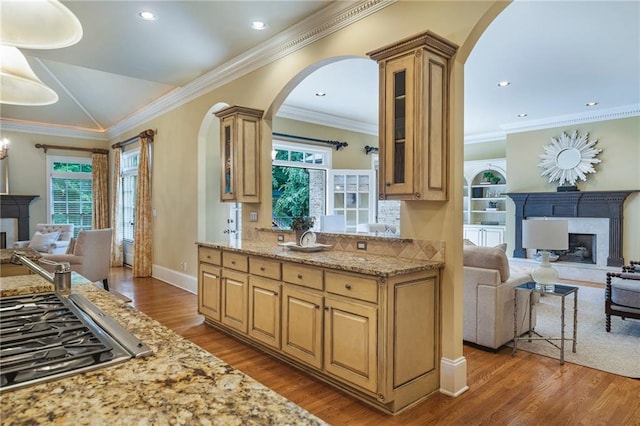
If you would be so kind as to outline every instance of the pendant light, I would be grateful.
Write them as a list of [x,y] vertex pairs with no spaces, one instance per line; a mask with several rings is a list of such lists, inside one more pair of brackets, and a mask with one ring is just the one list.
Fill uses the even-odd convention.
[[31,0],[27,1],[2,1],[2,14],[0,14],[0,39],[4,45],[9,45],[21,48],[38,49],[53,49],[67,47],[76,43],[82,38],[83,32],[81,23],[75,15],[65,6],[57,0]]
[[31,106],[42,105],[48,105],[57,102],[58,96],[53,90],[40,81],[31,68],[25,57],[16,47],[0,45],[0,103],[14,105],[27,105]]

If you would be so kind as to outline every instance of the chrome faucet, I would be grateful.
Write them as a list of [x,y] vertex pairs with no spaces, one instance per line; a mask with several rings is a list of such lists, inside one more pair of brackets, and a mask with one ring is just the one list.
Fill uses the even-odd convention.
[[23,252],[13,252],[11,259],[11,264],[22,264],[54,285],[54,290],[58,295],[67,296],[71,294],[71,268],[69,262],[55,262],[44,259],[39,260],[41,263],[45,263],[54,266],[54,273],[49,272],[33,261],[25,256]]

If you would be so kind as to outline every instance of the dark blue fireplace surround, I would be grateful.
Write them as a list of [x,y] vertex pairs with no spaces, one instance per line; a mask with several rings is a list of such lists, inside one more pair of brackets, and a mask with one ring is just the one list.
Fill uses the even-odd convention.
[[609,254],[607,260],[607,266],[621,266],[625,263],[622,255],[623,241],[623,205],[625,200],[631,193],[640,192],[640,190],[620,190],[618,191],[591,191],[510,193],[506,194],[515,202],[515,246],[513,257],[518,258],[526,258],[526,249],[522,249],[522,220],[528,217],[605,218],[609,218]]

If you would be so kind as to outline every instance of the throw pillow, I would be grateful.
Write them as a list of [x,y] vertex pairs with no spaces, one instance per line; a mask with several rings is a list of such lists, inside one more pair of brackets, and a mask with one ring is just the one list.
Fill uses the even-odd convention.
[[494,248],[499,249],[506,253],[507,245],[507,243],[504,243],[494,246]]
[[501,278],[501,282],[508,280],[510,275],[509,263],[505,252],[499,248],[476,246],[464,246],[463,251],[463,265],[473,267],[498,270]]
[[31,239],[28,247],[39,252],[48,252],[50,245],[57,241],[60,233],[58,231],[47,233],[43,233],[36,231],[34,235]]
[[463,242],[464,245],[472,246],[476,246],[476,244],[472,241],[468,239],[464,239]]

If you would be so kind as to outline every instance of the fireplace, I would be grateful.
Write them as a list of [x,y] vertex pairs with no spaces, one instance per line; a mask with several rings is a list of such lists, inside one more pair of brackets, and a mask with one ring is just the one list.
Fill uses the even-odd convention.
[[30,236],[29,221],[29,207],[32,200],[38,197],[38,195],[22,195],[0,194],[0,218],[12,218],[17,219],[18,236],[18,240],[29,240]]
[[[569,218],[592,218],[608,220],[608,240],[604,249],[608,251],[606,259],[606,265],[615,267],[624,265],[623,252],[623,206],[625,199],[631,194],[639,190],[619,190],[621,191],[555,192],[514,193],[506,193],[515,202],[515,248],[513,254],[513,258],[526,258],[526,251],[522,246],[522,220],[527,218],[538,217],[571,219]],[[597,243],[602,244],[602,240]]]
[[594,234],[568,233],[569,249],[556,253],[559,255],[558,260],[559,261],[573,262],[591,264],[596,264],[597,254],[597,236]]

